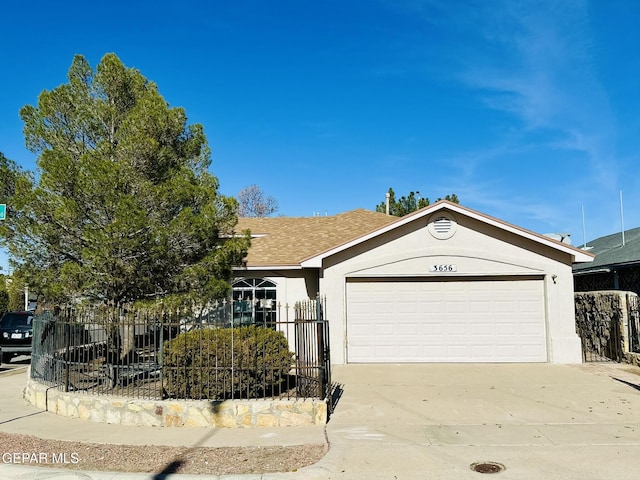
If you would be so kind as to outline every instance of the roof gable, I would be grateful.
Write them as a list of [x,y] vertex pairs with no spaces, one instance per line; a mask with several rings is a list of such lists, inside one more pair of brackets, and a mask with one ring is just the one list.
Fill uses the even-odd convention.
[[593,255],[566,244],[521,228],[457,204],[443,200],[403,217],[396,217],[363,209],[359,209],[332,216],[302,217],[280,217],[240,218],[236,230],[238,231],[251,230],[252,244],[245,260],[247,268],[261,269],[270,268],[321,268],[323,259],[370,239],[417,220],[431,215],[441,210],[446,210],[472,218],[571,255],[574,262],[589,262],[593,260]]
[[320,254],[308,258],[301,263],[302,267],[314,268],[321,268],[323,259],[377,236],[422,218],[430,216],[439,211],[446,210],[472,218],[514,234],[571,255],[573,262],[589,262],[593,261],[593,255],[571,246],[550,238],[513,225],[498,219],[445,200],[442,200],[403,217],[397,218],[392,222],[370,233],[330,249]]

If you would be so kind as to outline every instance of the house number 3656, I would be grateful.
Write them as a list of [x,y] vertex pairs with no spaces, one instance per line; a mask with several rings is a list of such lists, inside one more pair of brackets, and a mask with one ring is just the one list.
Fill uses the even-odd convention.
[[439,264],[437,265],[431,265],[430,270],[430,272],[456,272],[458,267],[454,264]]

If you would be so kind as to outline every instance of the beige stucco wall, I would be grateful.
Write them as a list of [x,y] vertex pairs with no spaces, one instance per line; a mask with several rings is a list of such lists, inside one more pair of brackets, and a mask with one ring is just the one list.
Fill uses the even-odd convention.
[[346,277],[394,277],[401,276],[426,277],[442,275],[428,272],[431,264],[456,264],[457,272],[445,276],[512,276],[525,275],[543,278],[545,293],[548,362],[557,363],[581,363],[580,341],[575,332],[572,271],[570,255],[463,215],[455,214],[454,218],[458,223],[456,232],[451,238],[444,240],[434,238],[427,229],[428,217],[422,218],[325,259],[320,280],[320,289],[327,299],[327,316],[331,325],[331,349],[333,363],[343,364],[346,360]]

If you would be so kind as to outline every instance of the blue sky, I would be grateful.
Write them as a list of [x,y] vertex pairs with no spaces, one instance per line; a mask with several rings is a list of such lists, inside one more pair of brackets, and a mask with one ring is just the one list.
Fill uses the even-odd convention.
[[[191,123],[203,123],[212,151],[212,173],[219,178],[223,194],[235,195],[244,187],[256,184],[280,202],[279,214],[292,216],[335,214],[357,208],[374,209],[391,186],[400,196],[414,190],[432,199],[456,192],[462,204],[539,233],[571,232],[574,245],[584,244],[582,213],[584,207],[586,240],[621,230],[620,191],[624,192],[624,228],[640,227],[640,147],[640,55],[640,3],[633,1],[390,0],[262,1],[60,1],[28,1],[3,4],[0,91],[0,151],[29,170],[36,169],[35,156],[25,149],[19,110],[24,104],[35,104],[39,93],[63,83],[75,53],[84,54],[94,67],[105,53],[112,52],[154,82],[170,105],[184,107]],[[0,254],[0,264],[6,269],[6,256]]]

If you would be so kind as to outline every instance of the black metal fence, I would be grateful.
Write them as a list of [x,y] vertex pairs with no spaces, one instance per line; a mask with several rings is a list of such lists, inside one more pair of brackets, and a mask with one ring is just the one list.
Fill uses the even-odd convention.
[[640,353],[640,300],[638,295],[627,295],[628,315],[628,325],[629,347],[629,351],[633,353]]
[[329,349],[328,323],[324,316],[324,299],[319,298],[284,306],[271,301],[255,301],[250,306],[255,315],[247,316],[247,301],[224,301],[196,309],[169,309],[160,305],[150,308],[136,308],[101,306],[63,308],[37,315],[34,320],[31,378],[60,390],[158,400],[170,398],[218,400],[248,398],[327,398],[331,383]]

